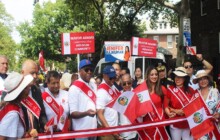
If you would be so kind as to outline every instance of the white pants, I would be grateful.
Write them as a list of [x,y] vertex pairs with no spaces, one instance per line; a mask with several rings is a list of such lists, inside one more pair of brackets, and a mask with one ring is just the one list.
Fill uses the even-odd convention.
[[181,129],[177,128],[172,125],[170,127],[170,131],[172,140],[182,140],[180,139],[185,140],[193,140],[193,138],[190,134],[190,129],[189,128],[185,129]]

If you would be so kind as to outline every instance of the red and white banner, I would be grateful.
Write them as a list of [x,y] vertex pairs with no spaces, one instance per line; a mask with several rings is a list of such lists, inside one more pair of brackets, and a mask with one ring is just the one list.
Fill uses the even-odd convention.
[[95,39],[94,32],[78,32],[74,33],[62,33],[61,37],[62,45],[62,53],[63,55],[74,54],[93,53],[94,53],[95,49]]
[[39,62],[40,68],[44,71],[46,71],[45,64],[44,55],[43,54],[43,50],[41,50],[39,54]]
[[135,112],[137,106],[138,98],[133,92],[129,91],[125,92],[123,92],[119,97],[112,102],[107,105],[107,106],[116,110],[120,113],[125,115],[130,121],[131,122],[133,123],[138,116],[137,115]]
[[137,95],[139,100],[138,99],[139,103],[137,104],[138,106],[137,105],[136,110],[137,116],[141,116],[147,114],[149,112],[153,111],[153,107],[152,106],[151,101],[148,90],[146,83],[147,82],[144,82],[141,84],[132,91]]
[[68,133],[60,132],[56,132],[52,135],[48,134],[39,134],[38,137],[39,140],[58,139],[64,139],[81,138],[86,137],[99,136],[111,134],[125,132],[140,130],[153,128],[157,127],[161,127],[163,126],[172,124],[177,122],[181,122],[186,120],[186,118],[174,118],[176,119],[172,119],[160,121],[150,122],[140,123],[136,124],[119,126],[115,127],[103,128],[95,129],[91,129],[76,131],[69,131]]
[[192,134],[195,139],[198,139],[205,135],[214,130],[214,126],[213,123],[210,118],[211,118],[211,116],[207,116],[204,106],[205,106],[203,102],[199,96],[191,102],[185,107],[183,109],[184,112],[188,122]]
[[132,48],[132,55],[145,56],[150,57],[154,57],[155,59],[157,52],[157,45],[158,45],[156,40],[149,39],[145,38],[132,37],[132,44],[131,42],[132,46],[131,44]]
[[32,97],[28,96],[28,97],[22,100],[21,103],[30,111],[31,111],[32,114],[38,119],[39,119],[41,110],[40,106],[38,104]]

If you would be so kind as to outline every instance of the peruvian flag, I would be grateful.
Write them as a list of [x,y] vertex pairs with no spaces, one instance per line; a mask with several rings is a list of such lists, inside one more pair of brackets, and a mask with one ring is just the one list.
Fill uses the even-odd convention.
[[214,130],[214,126],[213,123],[210,118],[211,118],[211,116],[207,116],[205,109],[205,105],[200,96],[199,96],[191,102],[185,107],[183,109],[184,112],[186,117],[192,134],[195,139],[198,139],[205,135]]
[[144,115],[153,110],[153,109],[150,99],[151,101],[149,94],[146,83],[145,82],[143,83],[133,90],[133,92],[129,91],[127,91],[121,94],[117,99],[107,105],[110,107],[116,110],[120,113],[124,114],[130,121],[132,123],[139,117]]
[[39,54],[39,60],[40,68],[44,71],[46,71],[45,66],[43,54],[43,50],[41,50]]
[[130,122],[134,122],[137,117],[138,117],[135,111],[136,110],[138,98],[137,97],[132,91],[128,91],[124,92],[117,98],[108,104],[107,106],[114,109],[120,113],[125,115],[129,120]]
[[57,118],[58,119],[57,122],[58,122],[57,127],[61,130],[63,131],[61,132],[65,132],[68,131],[68,125],[69,127],[68,120],[68,116],[65,114],[64,109],[62,105],[60,105],[59,108],[59,114]]
[[139,99],[137,105],[136,112],[137,116],[141,116],[147,114],[149,112],[153,111],[153,107],[152,106],[151,101],[148,90],[146,83],[147,82],[144,82],[141,84],[133,90],[133,91],[138,98]]

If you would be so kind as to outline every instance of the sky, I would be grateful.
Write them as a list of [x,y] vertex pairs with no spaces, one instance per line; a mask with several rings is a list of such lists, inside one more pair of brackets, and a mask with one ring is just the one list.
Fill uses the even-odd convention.
[[[32,15],[34,7],[33,2],[34,4],[34,0],[0,0],[5,6],[7,12],[11,15],[12,15],[15,21],[16,26],[17,25],[22,22],[27,21],[31,21],[32,17]],[[21,39],[18,32],[14,30],[12,33],[12,36],[16,43],[18,43],[22,40]],[[41,3],[49,0],[39,0],[40,2]],[[181,1],[179,0],[171,0],[175,2],[177,1]],[[50,0],[54,2],[56,0]]]
[[[33,2],[34,4],[34,0],[0,0],[4,5],[6,9],[7,13],[9,13],[14,19],[16,25],[17,25],[22,22],[27,21],[31,21],[33,16],[32,15],[34,7]],[[19,33],[14,29],[13,33],[12,31],[12,36],[16,43],[19,43],[21,40]],[[49,0],[39,0],[40,2],[41,3]],[[50,1],[54,1],[56,0],[52,0]]]
[[[21,22],[27,21],[31,21],[32,17],[33,5],[34,0],[1,0],[2,2],[5,6],[7,13],[8,13],[13,16],[14,20],[15,20],[15,24],[17,25]],[[14,40],[18,43],[21,41],[19,40],[21,40],[18,32],[14,30],[12,33],[12,36]]]

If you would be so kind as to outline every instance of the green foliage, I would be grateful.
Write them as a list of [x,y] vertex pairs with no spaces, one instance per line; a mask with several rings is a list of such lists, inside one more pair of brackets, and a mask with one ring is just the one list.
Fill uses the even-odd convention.
[[61,33],[65,31],[66,32],[70,31],[72,30],[74,26],[70,23],[73,21],[68,8],[67,7],[66,3],[65,5],[62,0],[57,0],[57,2],[55,3],[49,2],[45,3],[42,5],[36,4],[35,7],[33,14],[33,19],[32,23],[25,22],[19,25],[17,28],[21,35],[22,39],[21,46],[25,56],[29,58],[33,58],[33,57],[37,58],[40,51],[41,50],[45,51],[44,52],[44,56],[46,60],[52,60],[56,61],[63,62],[65,61],[65,57],[61,55]]
[[[143,31],[145,30],[145,26],[139,21],[138,15],[142,15],[147,13],[147,12],[151,11],[150,16],[151,20],[155,23],[160,13],[165,14],[164,18],[174,21],[177,18],[173,11],[165,8],[153,0],[131,0],[127,1],[123,0],[108,0],[110,1],[102,0],[57,0],[56,3],[47,2],[42,5],[36,4],[33,15],[33,19],[32,23],[25,22],[19,25],[18,28],[22,38],[21,46],[22,48],[22,53],[24,57],[37,58],[40,50],[44,50],[44,56],[46,60],[57,61],[66,63],[67,56],[71,58],[71,62],[68,61],[67,65],[67,69],[76,70],[75,66],[76,62],[76,55],[69,55],[61,56],[61,42],[60,38],[62,32],[75,32],[94,31],[96,40],[95,45],[95,52],[93,55],[93,59],[95,63],[103,56],[103,45],[104,41],[110,40],[115,41],[121,40],[122,41],[126,40],[130,40],[132,36],[136,36],[143,37]],[[81,59],[87,57],[86,55],[81,55]],[[74,67],[73,67],[69,64],[74,64]]]
[[0,0],[0,54],[2,55],[6,55],[9,59],[9,69],[12,70],[16,70],[16,54],[15,56],[18,47],[13,40],[10,34],[13,28],[12,18],[6,11],[4,6]]

